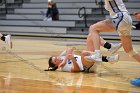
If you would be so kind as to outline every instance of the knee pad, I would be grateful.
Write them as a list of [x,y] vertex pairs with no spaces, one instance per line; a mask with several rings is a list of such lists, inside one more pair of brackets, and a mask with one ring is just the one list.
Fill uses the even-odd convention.
[[134,49],[132,49],[132,50],[128,52],[128,55],[132,57],[133,56],[139,53]]

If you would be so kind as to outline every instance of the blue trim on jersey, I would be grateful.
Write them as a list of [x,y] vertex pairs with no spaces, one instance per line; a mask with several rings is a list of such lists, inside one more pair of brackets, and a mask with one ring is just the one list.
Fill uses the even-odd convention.
[[[119,12],[121,14],[121,16],[118,15],[117,17],[114,18],[112,18],[112,21],[113,19],[119,19],[120,18],[120,20],[117,22],[116,29],[117,30],[120,23],[123,20],[124,14],[122,12]],[[121,18],[120,17],[121,17]],[[115,20],[114,21],[115,21]]]
[[71,64],[72,63],[70,59],[68,59],[68,64]]
[[122,12],[119,8],[115,0],[111,0],[113,1],[109,1],[109,3],[114,13],[117,13],[117,17],[113,18],[112,19],[113,23],[116,28],[117,31],[118,28],[120,23],[123,19],[124,16]]
[[[114,1],[116,0],[111,0],[113,1],[109,1],[109,3],[114,13],[121,12],[121,11],[118,6],[116,2]],[[117,8],[116,12],[113,5],[114,3],[115,5],[115,7]],[[117,12],[117,10],[118,10],[118,11]]]
[[[72,60],[70,59],[68,59],[68,64],[72,64]],[[77,62],[77,58],[79,57],[74,57],[76,62]]]

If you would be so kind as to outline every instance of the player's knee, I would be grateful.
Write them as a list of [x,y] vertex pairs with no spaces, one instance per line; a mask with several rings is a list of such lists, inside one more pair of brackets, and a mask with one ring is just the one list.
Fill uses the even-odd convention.
[[89,29],[90,33],[93,29],[93,25],[90,25]]
[[85,56],[85,51],[84,49],[81,53],[82,56]]
[[92,34],[90,32],[87,36],[87,40],[92,40]]
[[95,32],[97,28],[96,25],[97,24],[94,24],[90,26],[89,29],[90,33]]
[[127,54],[132,57],[137,54],[139,53],[134,49],[133,49],[129,51],[128,50]]
[[83,50],[81,54],[81,55],[86,56],[88,55],[88,52],[85,50]]

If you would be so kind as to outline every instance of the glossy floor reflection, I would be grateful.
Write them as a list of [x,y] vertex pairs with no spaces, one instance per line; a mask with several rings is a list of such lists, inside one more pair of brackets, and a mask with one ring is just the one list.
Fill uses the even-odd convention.
[[[48,67],[47,61],[50,56],[59,54],[60,52],[69,47],[75,47],[76,49],[76,53],[79,54],[82,50],[86,49],[86,40],[84,39],[78,39],[54,38],[32,37],[13,37],[13,45],[14,43],[13,49],[9,49],[3,42],[0,42],[0,93],[55,93],[86,93],[84,92],[91,93],[140,93],[140,88],[138,87],[133,86],[129,84],[129,80],[130,80],[136,77],[140,77],[140,64],[131,58],[129,57],[124,53],[122,47],[118,52],[120,56],[120,61],[114,64],[108,63],[99,66],[97,70],[97,73],[74,73],[55,71],[48,72],[42,71]],[[134,46],[138,51],[139,49],[139,42],[134,42]],[[107,50],[103,48],[101,48],[106,55]],[[110,68],[108,69],[110,70],[106,70],[103,66]],[[111,41],[109,42],[113,42],[115,41]]]

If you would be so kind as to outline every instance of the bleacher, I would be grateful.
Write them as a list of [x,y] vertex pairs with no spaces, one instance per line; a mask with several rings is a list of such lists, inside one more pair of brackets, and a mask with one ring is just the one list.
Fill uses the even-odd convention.
[[[102,9],[100,5],[95,2],[97,1],[93,0],[52,0],[57,3],[57,5],[59,12],[59,20],[57,21],[43,21],[43,20],[45,16],[41,12],[46,13],[47,9],[47,0],[6,0],[6,3],[2,0],[3,1],[0,5],[0,32],[5,34],[20,35],[25,35],[42,36],[46,36],[65,37],[69,37],[86,38],[86,37],[88,33],[88,28],[90,25],[95,23],[108,17],[108,12],[104,9]],[[130,13],[131,14],[136,11],[140,11],[140,1],[138,0],[125,0],[125,3],[127,8]],[[117,39],[119,38],[117,33],[102,33],[101,35],[106,38],[111,39]],[[134,30],[132,33],[132,39],[136,40],[140,40],[140,31]],[[82,17],[78,17],[85,14],[85,12],[83,8],[80,12],[79,9],[83,7],[85,7],[86,13],[86,19],[85,21],[84,16]],[[133,18],[135,24],[138,21]]]

